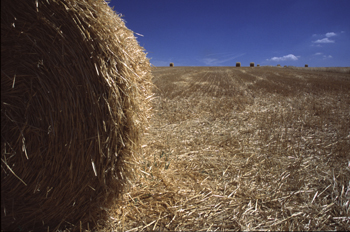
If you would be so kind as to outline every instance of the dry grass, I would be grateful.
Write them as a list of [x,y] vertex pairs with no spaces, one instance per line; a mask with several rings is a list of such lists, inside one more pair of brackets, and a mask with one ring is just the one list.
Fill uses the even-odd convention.
[[104,230],[135,231],[163,230],[161,231],[237,230],[349,230],[350,214],[349,210],[350,192],[350,75],[341,73],[317,72],[263,67],[256,69],[178,67],[169,71],[165,68],[154,69],[155,96],[153,103],[154,112],[144,146],[143,158],[139,162],[139,179],[124,197],[115,210],[110,212],[110,224]]
[[308,67],[308,69],[305,69],[305,67],[302,67],[288,66],[288,68],[296,70],[306,70],[313,71],[326,72],[337,73],[341,73],[350,74],[350,67],[312,67]]
[[140,135],[147,124],[151,87],[150,65],[143,50],[138,44],[132,32],[126,28],[122,19],[102,0],[89,0],[85,1],[65,0],[14,1],[4,0],[1,4],[1,204],[1,230],[10,231],[45,230],[76,226],[75,229],[90,228],[106,215],[106,209],[115,204],[116,198],[123,192],[124,187],[133,176],[134,157],[141,149]]

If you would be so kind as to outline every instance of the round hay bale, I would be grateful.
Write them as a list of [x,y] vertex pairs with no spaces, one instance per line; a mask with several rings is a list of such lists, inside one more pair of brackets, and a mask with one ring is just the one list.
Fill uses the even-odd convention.
[[257,67],[260,67],[260,64],[257,64]]
[[277,64],[277,67],[281,67],[281,65],[279,64]]
[[174,63],[170,63],[170,67],[174,67]]
[[241,67],[241,63],[240,62],[236,62],[236,67]]
[[132,164],[141,147],[140,140],[149,116],[151,85],[150,64],[143,49],[136,40],[132,31],[126,28],[122,19],[102,0],[86,1],[64,0],[51,0],[21,1],[3,0],[1,4],[1,171],[1,230],[40,230],[51,231],[68,226],[74,229],[91,227],[99,220],[104,218],[106,210],[113,206],[129,181],[133,177]]
[[254,62],[251,62],[250,65],[250,67],[254,67]]
[[308,67],[308,64],[305,64],[305,67]]

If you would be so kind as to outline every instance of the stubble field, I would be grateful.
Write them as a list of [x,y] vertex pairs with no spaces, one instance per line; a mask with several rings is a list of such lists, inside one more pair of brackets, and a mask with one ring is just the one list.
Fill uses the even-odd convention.
[[158,67],[153,70],[155,86],[151,122],[144,141],[143,153],[138,162],[137,178],[124,196],[119,206],[110,212],[110,229],[130,231],[171,230],[184,230],[188,231],[209,230],[349,230],[350,218],[349,204],[350,198],[350,69],[326,69],[262,67]]

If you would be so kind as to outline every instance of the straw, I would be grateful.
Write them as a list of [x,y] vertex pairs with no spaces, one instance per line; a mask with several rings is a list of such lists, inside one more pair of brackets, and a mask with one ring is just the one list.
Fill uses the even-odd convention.
[[124,191],[134,175],[135,160],[140,153],[142,135],[146,127],[150,112],[151,77],[149,61],[130,30],[126,28],[122,19],[103,1],[44,0],[34,1],[14,1],[6,0],[1,2],[1,165],[1,230],[54,230],[67,227],[78,229],[92,228],[106,217],[106,212]]
[[169,231],[273,230],[349,230],[350,173],[348,152],[350,148],[349,124],[350,100],[350,78],[348,74],[313,71],[282,69],[264,66],[258,69],[226,67],[184,67],[169,71],[167,67],[154,69],[155,97],[153,101],[154,113],[143,148],[143,155],[139,163],[139,178],[118,205],[109,212],[110,218],[109,225],[99,228],[103,231],[148,231],[152,230]]

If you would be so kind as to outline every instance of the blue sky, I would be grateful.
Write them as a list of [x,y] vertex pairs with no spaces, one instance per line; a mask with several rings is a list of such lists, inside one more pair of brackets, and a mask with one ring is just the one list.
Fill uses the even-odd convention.
[[170,62],[174,62],[175,66],[234,66],[236,62],[241,62],[242,66],[249,66],[250,61],[261,65],[282,65],[303,66],[307,64],[311,67],[350,67],[350,0],[252,0],[246,1],[220,0],[113,0],[108,3],[117,13],[122,14],[128,28],[141,35],[135,34],[141,46],[145,48],[151,63],[155,66],[168,66]]

